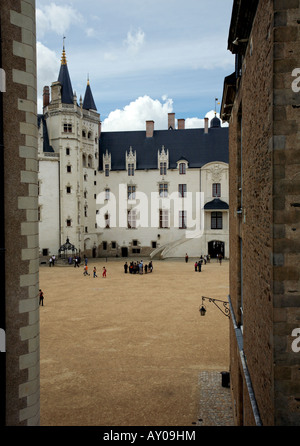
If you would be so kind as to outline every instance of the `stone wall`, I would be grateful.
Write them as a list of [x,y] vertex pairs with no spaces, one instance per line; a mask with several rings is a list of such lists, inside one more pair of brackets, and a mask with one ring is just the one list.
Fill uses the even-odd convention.
[[4,134],[5,239],[6,257],[5,261],[6,301],[6,425],[39,425],[39,348],[38,253],[37,192],[37,126],[36,103],[36,51],[35,28],[35,0],[2,0],[0,5],[2,42],[2,62],[6,75],[6,92],[3,96]]
[[275,421],[276,425],[300,425],[300,374],[299,370],[300,352],[294,352],[291,345],[293,340],[291,335],[293,330],[300,327],[300,271],[299,267],[300,253],[300,208],[295,206],[300,205],[300,116],[299,112],[300,100],[299,81],[295,85],[291,85],[296,78],[293,73],[298,67],[298,79],[300,74],[300,0],[290,0],[282,1],[276,0],[274,4],[274,88],[273,102],[274,110],[273,135],[273,205],[274,210],[273,225],[273,263],[274,267],[273,280],[274,318],[274,379]]
[[[243,329],[243,346],[256,400],[263,425],[299,425],[300,416],[299,403],[300,392],[299,353],[291,351],[292,329],[299,327],[300,306],[299,301],[299,219],[300,211],[296,204],[300,202],[299,133],[299,93],[292,90],[292,73],[299,63],[299,1],[264,0],[259,2],[243,63],[241,78],[230,120],[229,164],[230,168],[230,249],[231,253],[230,278],[230,294],[236,316]],[[233,330],[231,336],[231,377],[235,414],[237,424],[254,425],[253,412],[238,356],[238,350]],[[242,207],[242,213],[237,212]]]

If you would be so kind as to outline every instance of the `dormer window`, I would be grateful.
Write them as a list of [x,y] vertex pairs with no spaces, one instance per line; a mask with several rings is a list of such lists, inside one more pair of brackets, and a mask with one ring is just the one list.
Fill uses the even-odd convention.
[[160,165],[160,175],[166,175],[167,167],[167,163],[165,162],[161,162]]
[[126,150],[126,167],[128,172],[128,176],[134,176],[134,172],[136,168],[136,151],[133,152],[132,148],[130,145],[130,149],[128,154]]
[[133,163],[129,163],[128,166],[128,176],[134,176],[134,165]]
[[111,169],[111,155],[106,149],[106,153],[104,154],[103,155],[103,159],[104,173],[107,178]]
[[186,174],[186,163],[182,162],[180,162],[179,165],[179,174]]
[[164,146],[162,146],[161,150],[158,150],[158,166],[160,173],[161,176],[163,176],[167,175],[167,171],[169,164],[168,150],[167,149],[166,151]]

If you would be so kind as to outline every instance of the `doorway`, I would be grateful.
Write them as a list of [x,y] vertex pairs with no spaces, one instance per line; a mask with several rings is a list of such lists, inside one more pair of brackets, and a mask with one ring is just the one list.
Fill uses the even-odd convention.
[[122,247],[121,250],[122,257],[128,257],[128,248],[126,247]]
[[208,254],[209,254],[211,258],[216,258],[221,254],[224,259],[225,255],[225,243],[220,241],[212,241],[208,243]]

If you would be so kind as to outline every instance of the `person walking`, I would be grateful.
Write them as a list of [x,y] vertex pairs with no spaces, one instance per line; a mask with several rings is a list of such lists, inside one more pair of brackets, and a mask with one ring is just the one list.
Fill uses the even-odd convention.
[[106,278],[106,273],[107,271],[104,265],[103,270],[102,277],[105,278]]
[[195,269],[195,272],[197,272],[198,262],[196,261],[194,265]]
[[124,268],[124,272],[127,273],[128,267],[127,261],[126,263],[125,261]]
[[84,271],[83,275],[90,275],[88,272],[88,266],[86,265],[85,264]]
[[200,260],[198,262],[198,272],[201,272],[201,266],[202,264]]
[[186,264],[188,261],[188,254],[186,252],[185,259]]
[[96,268],[94,265],[93,272],[93,278],[98,277],[96,273]]
[[52,257],[50,257],[49,260],[49,267],[53,266],[52,265]]
[[44,295],[42,290],[40,288],[39,291],[39,305],[45,306],[44,305],[43,303],[44,299]]

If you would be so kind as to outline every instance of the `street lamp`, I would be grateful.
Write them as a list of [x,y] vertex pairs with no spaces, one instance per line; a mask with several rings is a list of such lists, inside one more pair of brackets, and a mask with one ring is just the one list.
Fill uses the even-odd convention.
[[206,308],[203,302],[205,301],[203,300],[208,300],[208,301],[213,303],[224,315],[230,318],[230,313],[229,304],[227,301],[223,301],[218,299],[216,299],[209,297],[202,296],[202,304],[199,310],[201,316],[205,316],[206,312]]

